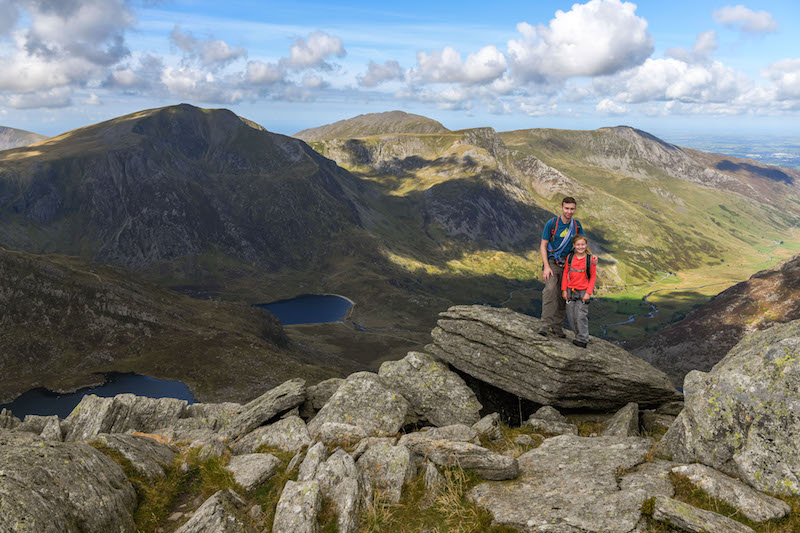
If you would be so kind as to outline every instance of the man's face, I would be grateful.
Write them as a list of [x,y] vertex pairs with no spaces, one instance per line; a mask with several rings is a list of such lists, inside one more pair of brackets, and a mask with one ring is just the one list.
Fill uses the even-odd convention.
[[561,205],[563,218],[566,220],[570,220],[572,217],[576,209],[576,203],[565,203]]

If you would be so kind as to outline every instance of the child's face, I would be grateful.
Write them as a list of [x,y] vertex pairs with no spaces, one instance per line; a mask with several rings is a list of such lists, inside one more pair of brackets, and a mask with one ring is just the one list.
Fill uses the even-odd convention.
[[587,242],[586,241],[582,239],[575,242],[574,246],[576,253],[580,254],[584,254],[586,251],[587,246]]

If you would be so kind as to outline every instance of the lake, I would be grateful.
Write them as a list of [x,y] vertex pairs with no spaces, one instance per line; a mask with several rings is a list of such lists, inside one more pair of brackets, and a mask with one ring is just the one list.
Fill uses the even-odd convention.
[[0,405],[0,409],[7,408],[18,418],[23,419],[27,414],[44,415],[56,415],[63,419],[67,417],[84,396],[88,394],[94,394],[101,397],[112,397],[118,394],[131,393],[141,396],[156,398],[168,397],[186,400],[190,403],[194,403],[195,399],[188,387],[183,382],[163,380],[131,373],[109,373],[104,375],[107,381],[103,385],[84,388],[72,393],[61,394],[42,388],[34,389],[26,392],[8,404]]
[[267,309],[279,319],[283,325],[318,323],[336,322],[344,319],[349,309],[353,306],[353,302],[346,298],[336,295],[322,295],[306,294],[294,298],[256,305],[258,307]]

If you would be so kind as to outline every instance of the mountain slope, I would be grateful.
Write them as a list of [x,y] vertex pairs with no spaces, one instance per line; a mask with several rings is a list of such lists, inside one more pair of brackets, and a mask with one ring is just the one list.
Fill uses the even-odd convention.
[[390,112],[366,114],[318,127],[302,130],[292,136],[308,142],[335,139],[346,139],[398,133],[424,134],[449,132],[450,131],[438,122],[423,116],[406,113],[402,111],[390,111]]
[[18,129],[8,127],[0,126],[0,150],[4,150],[34,144],[47,139],[47,137],[42,135]]
[[748,280],[735,285],[714,297],[707,303],[695,309],[683,319],[629,347],[633,353],[667,373],[676,385],[681,386],[684,376],[692,369],[707,371],[747,334],[757,330],[763,330],[777,323],[788,322],[800,318],[800,254],[772,268],[756,273]]
[[266,388],[300,374],[313,381],[340,374],[337,368],[346,366],[340,361],[307,355],[289,340],[277,319],[264,310],[245,305],[193,299],[140,280],[129,272],[64,256],[42,256],[6,250],[0,247],[0,359],[0,404],[30,389],[41,386],[56,390],[69,390],[97,382],[96,372],[135,372],[161,378],[185,381],[201,400],[242,400],[255,396]]

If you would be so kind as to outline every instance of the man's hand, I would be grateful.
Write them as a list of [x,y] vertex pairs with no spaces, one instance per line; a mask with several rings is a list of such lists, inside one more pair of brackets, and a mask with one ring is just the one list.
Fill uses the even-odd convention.
[[585,293],[582,298],[583,302],[586,303],[590,301],[591,295],[587,293]]
[[549,279],[549,277],[553,275],[552,269],[550,268],[548,264],[545,264],[544,268],[543,269],[543,278],[545,281]]
[[568,298],[568,294],[566,290],[563,290],[562,292],[562,296],[564,300],[567,300]]

